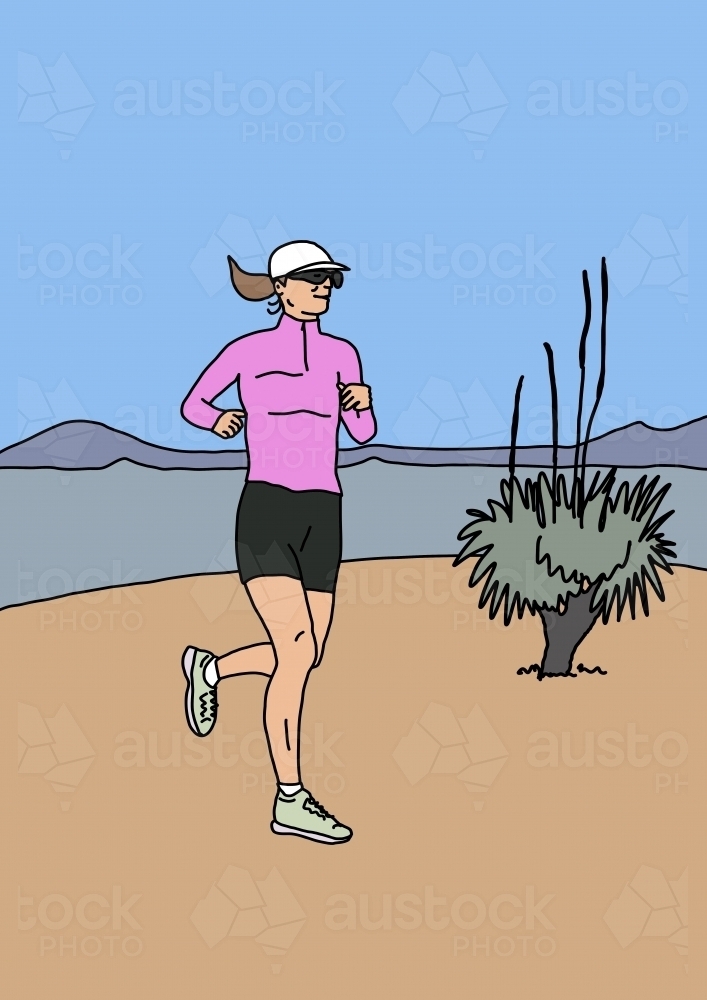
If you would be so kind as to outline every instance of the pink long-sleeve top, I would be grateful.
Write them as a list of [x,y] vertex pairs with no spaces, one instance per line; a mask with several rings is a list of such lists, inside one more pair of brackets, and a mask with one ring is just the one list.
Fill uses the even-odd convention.
[[201,428],[212,429],[223,411],[211,404],[230,385],[237,383],[245,415],[245,435],[249,461],[247,480],[267,482],[296,490],[323,490],[335,493],[342,493],[336,469],[338,428],[342,421],[353,439],[360,444],[370,440],[377,430],[372,409],[342,411],[338,383],[361,383],[363,379],[360,360],[355,347],[345,340],[320,331],[318,321],[301,322],[284,314],[276,327],[248,334],[227,345],[201,375],[182,405],[182,414],[187,421]]

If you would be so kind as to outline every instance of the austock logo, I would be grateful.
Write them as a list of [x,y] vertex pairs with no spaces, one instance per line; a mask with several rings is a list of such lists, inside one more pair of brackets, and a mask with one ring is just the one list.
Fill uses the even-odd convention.
[[212,297],[229,283],[227,256],[232,255],[244,270],[259,273],[266,272],[267,258],[271,251],[289,239],[279,220],[274,215],[264,227],[256,229],[246,217],[229,214],[203,248],[199,250],[190,265],[192,271],[208,295]]
[[[250,141],[296,143],[303,141],[338,143],[345,137],[344,125],[334,119],[345,115],[334,96],[344,82],[341,78],[327,84],[324,71],[316,70],[311,83],[301,79],[289,79],[276,88],[266,79],[252,79],[241,86],[226,80],[224,72],[216,70],[210,80],[198,79],[162,81],[154,79],[148,81],[147,86],[139,80],[131,79],[120,81],[115,88],[114,112],[121,117],[143,116],[147,114],[161,118],[168,116],[178,117],[182,115],[200,117],[214,112],[221,117],[230,118],[240,112],[249,120],[241,120],[241,142]],[[300,116],[308,116],[299,122]]]
[[[33,282],[27,287],[33,289],[38,286],[39,294],[38,299],[41,306],[75,307],[116,306],[124,305],[131,307],[139,305],[143,298],[143,288],[136,284],[123,284],[126,277],[142,280],[143,276],[137,269],[131,258],[143,246],[139,241],[124,246],[122,234],[114,233],[104,242],[88,241],[78,246],[56,241],[49,242],[35,248],[35,244],[25,244],[20,233],[17,239],[17,276],[19,280]],[[66,278],[75,283],[78,276],[92,283],[55,284],[57,280]],[[107,278],[120,283],[95,284]],[[42,278],[49,279],[52,283],[40,283]]]
[[[401,739],[392,756],[411,785],[415,785],[428,775],[455,775],[472,794],[485,793],[495,780],[508,757],[508,752],[479,705],[475,706],[466,718],[457,718],[450,708],[432,702],[420,719],[414,723],[408,735]],[[483,808],[484,799],[475,798],[474,805],[477,812]]]
[[[88,415],[69,384],[62,378],[53,391],[43,389],[37,381],[18,377],[17,386],[18,441],[65,421],[78,420],[88,420]],[[77,460],[92,437],[94,432],[85,429],[81,435],[71,434],[71,443],[67,450],[67,443],[58,453],[50,450],[46,453],[64,460]]]
[[624,298],[639,287],[663,287],[674,294],[678,303],[686,306],[688,301],[688,223],[687,216],[677,228],[668,229],[660,218],[643,214],[625,236],[619,246],[611,251],[607,260],[608,270],[612,281]]
[[402,445],[446,448],[499,446],[506,441],[508,425],[479,380],[475,379],[468,390],[458,393],[449,381],[431,377],[406,410],[401,413],[393,426],[393,431]]
[[[435,932],[452,931],[452,956],[524,958],[534,954],[543,959],[554,955],[558,947],[554,936],[541,932],[557,930],[546,910],[555,897],[553,892],[538,897],[535,885],[525,885],[523,898],[518,894],[502,892],[487,900],[476,893],[461,893],[451,900],[446,896],[436,896],[434,885],[427,884],[421,892],[384,893],[373,900],[369,893],[359,893],[357,897],[349,893],[338,893],[326,899],[325,926],[335,932],[357,931],[359,927],[365,931],[392,931],[394,926],[404,932],[414,932],[423,928]],[[522,933],[493,935],[486,932],[492,929],[504,931],[526,931]],[[479,931],[479,935],[458,934],[459,929],[466,932]]]
[[[36,55],[18,52],[18,119],[21,124],[40,124],[50,131],[55,140],[59,142],[73,141],[93,110],[96,103],[64,52],[54,65],[43,67]],[[69,159],[70,148],[60,148],[61,159]]]
[[212,559],[204,575],[197,577],[189,592],[192,599],[211,624],[227,611],[248,611],[251,607],[249,599],[238,574],[235,559],[235,543],[233,539],[228,539],[217,556]]
[[[64,704],[53,717],[44,718],[36,707],[18,702],[18,770],[21,775],[42,775],[62,797],[72,793],[84,777],[95,757],[95,752]],[[62,811],[67,811],[72,803],[63,797],[60,801]]]
[[643,865],[617,898],[613,900],[604,915],[604,920],[623,950],[640,938],[665,939],[675,947],[678,955],[687,957],[688,941],[688,871],[686,867],[679,879],[668,881],[661,870]]
[[[602,116],[615,117],[625,111],[632,116],[641,117],[648,115],[654,110],[663,116],[673,117],[685,111],[688,105],[688,91],[682,82],[674,79],[664,79],[651,89],[651,84],[639,82],[635,71],[629,71],[626,75],[626,83],[619,79],[585,80],[583,88],[569,79],[562,79],[559,88],[555,81],[548,79],[535,80],[529,85],[527,107],[530,114],[536,117],[566,115],[570,117],[594,116],[595,110]],[[656,128],[656,141],[673,130]],[[687,128],[675,130],[675,143],[683,135],[687,136]],[[655,123],[664,126],[669,123]]]
[[[137,892],[124,898],[123,886],[113,885],[109,899],[104,893],[87,893],[76,899],[61,893],[51,892],[35,902],[35,897],[23,895],[23,888],[18,885],[17,906],[17,927],[20,932],[39,931],[68,931],[60,935],[41,933],[38,942],[38,949],[41,959],[50,956],[54,959],[103,956],[108,957],[124,956],[132,959],[142,954],[144,945],[141,937],[135,934],[123,935],[124,930],[142,931],[142,927],[132,911],[142,896]],[[72,925],[83,930],[114,932],[110,933],[82,935],[71,934]]]
[[[563,731],[559,738],[552,731],[538,731],[531,734],[528,739],[527,762],[534,768],[559,767],[560,763],[571,768],[592,768],[596,766],[611,768],[619,767],[625,763],[636,768],[644,768],[654,761],[662,767],[673,768],[682,765],[688,758],[688,742],[681,733],[670,730],[662,731],[652,739],[648,734],[638,734],[636,722],[627,722],[625,734],[616,730],[585,731],[583,748],[579,739],[574,739],[571,731]],[[581,748],[581,756],[576,752]]]
[[[420,68],[414,72],[409,82],[400,89],[393,102],[393,107],[411,133],[415,133],[429,123],[455,124],[472,141],[487,141],[505,112],[509,102],[477,52],[466,67],[456,67],[449,56],[433,51],[427,57]],[[485,150],[478,148],[473,151],[476,159],[482,159]]]
[[[217,882],[213,884],[205,898],[199,901],[191,915],[192,922],[209,948],[213,948],[226,938],[252,938],[261,945],[265,954],[271,956],[284,956],[304,925],[306,915],[277,869],[273,868],[265,879],[254,881],[248,870],[229,865]],[[271,970],[275,975],[281,971],[281,963],[271,964]]]

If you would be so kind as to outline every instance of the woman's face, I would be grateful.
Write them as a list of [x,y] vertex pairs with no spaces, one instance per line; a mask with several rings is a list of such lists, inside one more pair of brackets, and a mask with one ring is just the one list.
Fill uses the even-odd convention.
[[282,302],[285,313],[295,319],[302,321],[311,320],[324,313],[328,310],[332,286],[332,279],[327,275],[320,284],[314,284],[308,281],[291,277],[275,282],[275,290]]

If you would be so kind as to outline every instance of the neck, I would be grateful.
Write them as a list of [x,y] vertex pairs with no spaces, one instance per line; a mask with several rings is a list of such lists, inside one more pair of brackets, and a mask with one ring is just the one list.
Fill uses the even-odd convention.
[[296,314],[285,311],[282,318],[287,318],[299,324],[305,323],[313,323],[318,325],[318,315]]

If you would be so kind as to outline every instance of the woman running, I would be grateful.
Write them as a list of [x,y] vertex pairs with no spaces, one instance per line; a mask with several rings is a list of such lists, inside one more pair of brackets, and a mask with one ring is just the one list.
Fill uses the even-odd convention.
[[[227,677],[258,673],[268,677],[264,703],[264,727],[278,783],[271,828],[276,834],[292,834],[332,845],[350,840],[353,832],[322,807],[302,785],[299,759],[301,719],[304,693],[310,670],[321,663],[332,618],[334,593],[341,557],[341,487],[336,470],[338,429],[342,420],[353,440],[364,444],[377,432],[369,387],[364,384],[359,355],[352,343],[320,331],[319,318],[328,309],[332,288],[340,289],[347,266],[334,262],[323,248],[312,242],[292,242],[277,248],[269,258],[268,275],[243,272],[229,256],[233,288],[246,300],[259,301],[276,296],[277,310],[283,313],[276,327],[247,334],[227,345],[199,378],[182,405],[182,415],[190,423],[231,439],[245,426],[248,469],[236,520],[236,553],[240,577],[270,639],[220,656],[189,646],[181,661],[187,682],[186,709],[188,725],[197,736],[207,736],[216,724],[218,684]],[[244,410],[220,410],[211,402],[236,382]]]

